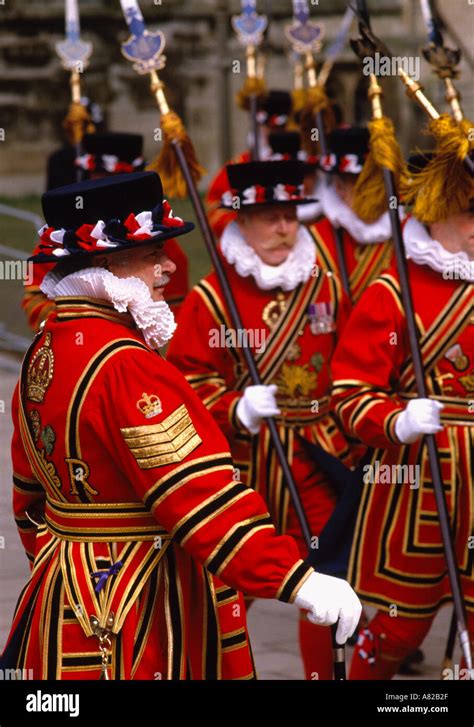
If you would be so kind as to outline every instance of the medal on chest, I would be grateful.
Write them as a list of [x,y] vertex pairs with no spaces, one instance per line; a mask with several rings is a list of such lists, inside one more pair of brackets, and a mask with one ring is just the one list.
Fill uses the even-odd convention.
[[312,335],[318,335],[327,334],[335,331],[335,327],[334,304],[331,302],[323,302],[319,303],[313,303],[308,306],[308,315],[310,328]]
[[456,370],[462,372],[466,370],[469,366],[469,360],[463,351],[461,345],[455,344],[445,353],[445,358],[450,361]]

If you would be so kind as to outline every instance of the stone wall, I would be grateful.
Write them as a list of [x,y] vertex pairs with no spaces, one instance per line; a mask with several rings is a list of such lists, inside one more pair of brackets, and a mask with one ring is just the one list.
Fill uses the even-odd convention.
[[[0,149],[1,194],[42,191],[45,158],[62,140],[61,124],[69,102],[68,73],[62,69],[54,47],[64,34],[64,0],[0,0],[0,127],[6,131]],[[234,107],[234,95],[243,82],[244,62],[241,74],[232,72],[232,62],[243,57],[243,49],[238,45],[230,26],[230,15],[239,11],[239,2],[226,0],[141,0],[141,6],[150,28],[160,28],[166,34],[168,63],[162,77],[166,83],[169,102],[183,117],[204,165],[211,173],[229,156],[245,147],[248,128],[246,115]],[[149,159],[159,150],[159,142],[154,141],[154,131],[159,125],[159,115],[146,78],[138,76],[120,53],[120,42],[128,36],[118,0],[79,0],[83,38],[93,43],[94,50],[90,65],[82,77],[82,92],[103,106],[109,128],[144,133],[146,154]],[[378,0],[372,3],[374,29],[398,55],[417,55],[425,39],[417,0]],[[270,25],[265,44],[267,84],[275,88],[291,88],[292,74],[283,28],[291,13],[291,0],[259,0],[258,8],[269,15]],[[364,81],[353,52],[347,46],[331,76],[329,86],[344,107],[347,121],[359,121],[368,115]],[[424,116],[412,102],[406,99],[401,83],[394,77],[384,80],[385,111],[395,120],[405,150],[417,142]],[[447,18],[473,55],[471,29],[474,7],[466,0],[449,0]],[[327,43],[337,31],[346,4],[338,0],[320,0],[310,4],[313,14],[325,22]],[[421,76],[428,93],[438,107],[445,107],[442,90],[426,63],[421,61]],[[474,98],[469,78],[472,71],[465,60],[462,65],[463,77],[459,85],[465,96],[465,111],[473,117]]]

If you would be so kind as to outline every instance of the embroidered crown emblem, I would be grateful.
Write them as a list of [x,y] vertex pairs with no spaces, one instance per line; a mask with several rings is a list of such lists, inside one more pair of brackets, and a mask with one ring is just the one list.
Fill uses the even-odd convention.
[[143,392],[142,398],[138,400],[136,405],[139,410],[147,419],[155,416],[159,414],[163,411],[161,401],[158,396],[154,395],[155,394],[149,395]]
[[51,335],[48,331],[44,344],[35,354],[28,368],[27,377],[27,395],[28,399],[39,403],[43,402],[46,391],[53,377],[54,367],[54,354],[50,347],[51,343]]

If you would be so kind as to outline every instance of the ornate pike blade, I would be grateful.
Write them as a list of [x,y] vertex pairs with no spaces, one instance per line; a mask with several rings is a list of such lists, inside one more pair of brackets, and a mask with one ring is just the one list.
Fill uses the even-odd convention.
[[310,21],[310,14],[307,0],[293,0],[293,8],[294,22],[285,28],[285,34],[296,52],[303,54],[316,53],[320,50],[322,39],[324,35],[324,25]]
[[257,14],[256,0],[241,0],[241,6],[242,14],[233,16],[231,20],[233,28],[237,35],[240,43],[245,46],[256,46],[260,45],[263,39],[263,35],[267,27],[268,23],[266,16]]
[[121,44],[122,53],[127,59],[132,61],[134,69],[140,74],[144,74],[161,70],[166,65],[166,57],[162,55],[165,47],[165,36],[161,31],[151,32],[146,29],[142,13],[136,0],[120,0],[123,13],[131,34],[130,38],[125,42]]
[[60,42],[56,43],[56,50],[65,69],[71,71],[82,72],[88,65],[89,59],[92,53],[92,45],[90,42],[82,41],[80,37],[80,24],[77,0],[65,0],[65,40]]
[[436,20],[433,13],[429,0],[420,0],[420,5],[423,18],[427,32],[429,41],[433,43],[434,45],[442,47],[443,45],[443,39]]

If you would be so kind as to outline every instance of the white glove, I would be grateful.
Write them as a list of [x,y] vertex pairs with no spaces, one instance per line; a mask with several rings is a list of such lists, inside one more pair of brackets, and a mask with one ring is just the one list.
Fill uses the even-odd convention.
[[411,444],[424,434],[434,434],[443,430],[443,427],[440,421],[440,412],[444,407],[442,403],[429,399],[420,398],[410,401],[404,411],[400,413],[395,422],[395,434],[402,443],[407,444]]
[[260,427],[263,418],[278,415],[281,413],[277,406],[275,395],[277,390],[277,385],[271,385],[267,386],[261,385],[247,387],[237,405],[236,412],[238,418],[242,424],[253,434],[258,434]]
[[354,632],[359,622],[362,610],[362,606],[356,594],[346,580],[315,572],[311,574],[299,589],[294,602],[299,608],[308,610],[308,620],[317,625],[333,625],[339,620],[336,636],[336,642],[342,646]]

